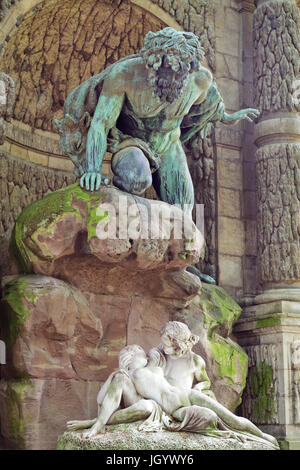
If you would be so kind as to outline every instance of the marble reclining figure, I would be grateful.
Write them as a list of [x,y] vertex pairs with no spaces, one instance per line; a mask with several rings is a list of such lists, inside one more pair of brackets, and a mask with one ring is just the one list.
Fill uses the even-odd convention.
[[[199,337],[193,335],[184,323],[173,321],[166,323],[161,332],[161,343],[158,347],[151,350],[147,356],[144,350],[138,345],[130,345],[123,348],[119,356],[119,370],[112,373],[102,387],[97,397],[98,409],[98,417],[92,420],[76,421],[68,421],[67,426],[69,431],[84,430],[83,436],[89,438],[105,432],[105,425],[127,423],[145,420],[138,428],[142,431],[157,431],[161,429],[202,433],[223,438],[231,437],[243,440],[249,439],[267,443],[275,448],[279,448],[276,439],[269,435],[264,433],[247,419],[235,415],[218,402],[210,388],[210,382],[206,372],[204,360],[192,351],[192,347],[199,341]],[[125,406],[120,409],[121,402]]]

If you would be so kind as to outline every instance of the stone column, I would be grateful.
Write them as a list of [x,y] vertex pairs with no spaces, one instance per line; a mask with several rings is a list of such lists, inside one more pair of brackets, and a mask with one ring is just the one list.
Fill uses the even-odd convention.
[[266,431],[276,435],[287,448],[300,448],[299,399],[297,368],[294,364],[295,348],[300,338],[300,113],[300,100],[298,94],[300,59],[300,17],[299,10],[294,0],[257,0],[254,16],[254,104],[262,113],[255,127],[254,139],[257,147],[256,155],[258,272],[261,291],[254,299],[254,305],[246,308],[236,331],[241,345],[246,348],[250,359],[248,381],[241,410],[243,415],[250,418]]

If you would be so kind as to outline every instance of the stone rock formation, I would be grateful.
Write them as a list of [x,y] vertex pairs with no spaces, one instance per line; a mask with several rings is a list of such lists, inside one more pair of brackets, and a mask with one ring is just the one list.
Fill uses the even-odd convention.
[[[158,201],[148,200],[122,192],[112,187],[102,187],[100,191],[91,194],[81,189],[77,183],[52,193],[26,207],[17,220],[11,242],[12,249],[18,262],[21,275],[5,277],[0,321],[8,347],[7,358],[0,394],[2,398],[0,407],[1,433],[7,443],[15,448],[38,449],[54,448],[58,437],[65,429],[66,421],[73,418],[84,419],[96,416],[96,394],[109,372],[118,368],[118,352],[127,344],[140,344],[146,351],[159,344],[161,327],[169,320],[176,319],[183,321],[201,337],[200,353],[206,360],[208,374],[217,398],[232,410],[239,404],[247,372],[247,356],[230,338],[232,326],[239,316],[240,308],[222,289],[201,283],[198,277],[186,271],[185,267],[198,262],[204,243],[204,238],[193,223],[180,239],[174,236],[183,219],[182,209]],[[162,208],[170,215],[169,224],[162,237],[160,219],[154,212]],[[122,220],[120,203],[128,205],[127,218]],[[155,238],[144,238],[149,229],[159,235]]]

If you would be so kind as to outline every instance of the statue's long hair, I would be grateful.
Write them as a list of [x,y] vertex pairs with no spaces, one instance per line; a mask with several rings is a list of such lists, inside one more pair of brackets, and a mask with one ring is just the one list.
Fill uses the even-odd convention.
[[178,353],[183,354],[189,352],[192,348],[199,340],[199,336],[192,334],[190,330],[187,325],[181,322],[175,321],[168,321],[162,328],[160,332],[162,338],[166,340]]
[[140,51],[140,54],[145,61],[148,72],[148,81],[154,88],[155,94],[163,101],[172,102],[179,97],[185,80],[189,73],[200,69],[202,59],[204,58],[204,51],[200,44],[199,40],[192,32],[181,32],[169,27],[167,27],[155,33],[150,31],[145,37],[144,45]]

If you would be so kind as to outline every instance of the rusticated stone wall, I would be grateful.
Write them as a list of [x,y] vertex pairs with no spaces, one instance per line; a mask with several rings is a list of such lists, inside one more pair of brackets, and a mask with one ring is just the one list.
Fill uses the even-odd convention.
[[53,170],[18,159],[0,150],[0,261],[0,277],[7,274],[11,274],[16,271],[12,258],[9,252],[9,241],[16,220],[23,208],[33,202],[42,198],[45,194],[61,188],[73,183],[75,179],[73,174]]
[[300,276],[300,160],[300,145],[284,143],[265,146],[259,149],[256,154],[257,164],[258,211],[257,215],[259,228],[258,236],[259,256],[261,268],[261,281],[299,280]]
[[212,70],[215,70],[215,12],[216,4],[210,0],[152,0],[152,3],[157,5],[166,11],[175,18],[185,31],[191,31],[199,37],[203,46],[208,63]]
[[205,238],[206,244],[204,257],[198,266],[202,271],[216,279],[217,279],[216,229],[217,220],[216,207],[216,174],[214,149],[211,133],[207,138],[203,140],[199,136],[195,136],[187,145],[187,152],[189,167],[195,189],[195,204],[203,204],[204,208],[204,216]]
[[82,0],[75,2],[68,0],[62,2],[58,0],[50,2],[45,1],[26,14],[16,32],[8,42],[3,52],[2,60],[5,72],[12,76],[16,84],[16,103],[14,113],[15,118],[36,128],[55,131],[53,117],[62,117],[62,108],[67,95],[78,85],[122,57],[134,53],[142,47],[144,35],[150,30],[157,31],[166,25],[159,19],[127,1],[101,2],[101,15],[98,0]]
[[277,0],[264,3],[257,10],[254,19],[254,45],[256,52],[256,58],[254,70],[254,79],[255,103],[262,112],[283,111],[300,111],[300,102],[293,99],[295,83],[300,71],[299,48],[299,11],[294,1]]

